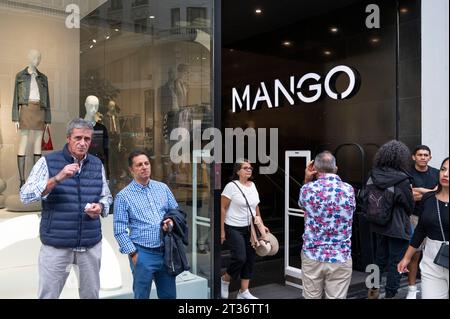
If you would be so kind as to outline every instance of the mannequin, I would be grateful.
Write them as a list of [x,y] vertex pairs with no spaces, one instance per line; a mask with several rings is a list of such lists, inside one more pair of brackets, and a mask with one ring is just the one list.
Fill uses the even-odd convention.
[[[192,109],[188,107],[188,78],[189,74],[188,65],[184,64],[179,64],[177,67],[177,76],[174,82],[174,90],[176,95],[177,107],[179,110],[177,117],[177,127],[181,128],[185,128],[190,133],[192,129]],[[182,161],[174,171],[176,178],[177,182],[182,183],[188,183],[191,179],[191,167]],[[189,134],[184,134],[181,138],[181,140],[186,140],[190,138]]]
[[177,95],[175,89],[176,80],[173,68],[168,68],[167,79],[164,85],[159,88],[159,97],[161,110],[162,128],[162,135],[161,144],[163,176],[167,179],[166,182],[170,183],[170,178],[174,179],[175,174],[171,173],[176,171],[176,165],[171,163],[169,155],[171,146],[173,143],[170,139],[170,131],[178,126],[177,115],[179,110],[177,100]]
[[168,74],[168,78],[164,85],[160,87],[159,93],[161,108],[161,113],[166,114],[171,111],[178,111],[177,99],[175,89],[175,77],[173,69],[169,67]]
[[188,74],[189,76],[188,70],[188,66],[185,64],[179,64],[177,67],[177,77],[174,81],[174,89],[176,96],[177,103],[176,108],[176,109],[180,109],[188,105]]
[[115,102],[115,101],[110,100],[107,107],[107,112],[105,117],[105,121],[104,121],[107,128],[111,134],[120,134],[120,127],[118,119],[119,108]]
[[102,124],[97,122],[97,114],[99,107],[99,99],[95,96],[91,95],[86,98],[85,103],[86,114],[84,119],[93,123],[94,129],[91,145],[89,149],[89,153],[96,156],[101,160],[104,165],[107,176],[109,176],[108,161],[108,133],[106,127]]
[[107,107],[107,112],[104,118],[104,122],[109,134],[110,140],[109,138],[110,145],[109,145],[113,152],[120,152],[122,149],[120,131],[121,133],[119,117],[118,115],[120,111],[119,106],[115,102],[115,101],[110,100]]
[[107,129],[109,133],[109,146],[111,159],[110,178],[111,181],[110,186],[111,191],[113,195],[117,194],[118,190],[117,186],[118,180],[120,176],[126,175],[127,169],[127,164],[126,154],[122,152],[121,127],[119,118],[120,108],[114,100],[110,100],[107,106],[107,111],[104,117],[104,122]]
[[96,118],[95,118],[98,111],[99,105],[99,99],[95,96],[91,95],[86,98],[85,102],[85,106],[86,114],[84,118],[87,121],[92,122],[95,126],[96,122]]
[[172,68],[169,68],[168,73],[168,79],[166,83],[160,88],[159,92],[161,111],[161,116],[163,124],[162,126],[163,146],[163,153],[168,155],[169,149],[169,143],[170,131],[173,126],[174,119],[177,111],[178,111],[177,96],[175,90],[175,86],[176,80]]
[[33,49],[28,52],[28,66],[16,75],[12,112],[12,121],[15,123],[16,131],[20,132],[20,141],[17,155],[17,159],[20,182],[20,188],[25,182],[25,173],[26,151],[30,134],[33,133],[34,157],[34,164],[41,156],[41,146],[44,129],[51,124],[51,118],[50,103],[47,77],[37,69],[41,61],[41,55],[39,51]]

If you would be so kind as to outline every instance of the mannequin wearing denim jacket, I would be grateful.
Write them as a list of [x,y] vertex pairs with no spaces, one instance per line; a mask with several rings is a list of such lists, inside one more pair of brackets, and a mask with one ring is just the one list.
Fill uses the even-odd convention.
[[35,74],[35,79],[39,94],[39,100],[40,108],[44,110],[44,121],[47,127],[51,122],[51,118],[50,103],[47,77],[36,68],[40,63],[41,59],[41,55],[39,51],[33,49],[29,51],[28,58],[29,65],[23,70],[16,75],[15,82],[14,95],[12,109],[12,120],[16,126],[16,130],[20,132],[21,138],[17,155],[17,159],[20,182],[19,188],[25,183],[25,176],[26,148],[27,148],[30,131],[34,132],[34,164],[41,156],[41,143],[43,134],[43,130],[23,129],[19,127],[19,114],[22,105],[28,105],[30,101],[31,87],[32,86],[33,74]]

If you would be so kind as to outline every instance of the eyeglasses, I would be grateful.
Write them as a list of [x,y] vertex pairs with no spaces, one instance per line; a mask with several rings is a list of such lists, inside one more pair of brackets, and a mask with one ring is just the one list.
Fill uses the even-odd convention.
[[240,169],[251,171],[253,171],[253,167],[243,167]]

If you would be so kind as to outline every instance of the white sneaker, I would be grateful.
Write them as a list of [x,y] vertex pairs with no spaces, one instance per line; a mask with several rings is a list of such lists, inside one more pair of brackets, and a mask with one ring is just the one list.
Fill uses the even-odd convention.
[[251,294],[248,289],[243,292],[241,292],[240,289],[237,295],[237,299],[260,299],[256,297]]
[[417,294],[419,291],[418,289],[417,291],[417,286],[415,285],[411,285],[413,286],[408,286],[408,292],[406,298],[407,299],[415,299],[417,298]]
[[229,288],[230,282],[228,282],[224,281],[221,277],[221,298],[224,299],[228,299],[229,295]]

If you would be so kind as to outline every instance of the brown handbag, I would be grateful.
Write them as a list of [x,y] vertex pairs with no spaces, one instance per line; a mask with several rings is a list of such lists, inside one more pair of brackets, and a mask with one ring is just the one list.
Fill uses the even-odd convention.
[[279,247],[278,241],[275,236],[270,233],[266,233],[265,227],[261,217],[257,215],[253,216],[249,203],[244,193],[240,187],[233,181],[232,181],[236,186],[239,190],[243,196],[246,202],[247,207],[250,214],[250,239],[251,245],[255,250],[257,255],[262,257],[267,256],[271,256],[275,255],[278,251]]
[[[53,146],[50,131],[49,126],[47,125],[44,130],[44,133],[42,137],[41,148],[42,151],[50,151],[54,149]],[[48,135],[48,137],[47,142],[45,139],[46,131]]]

